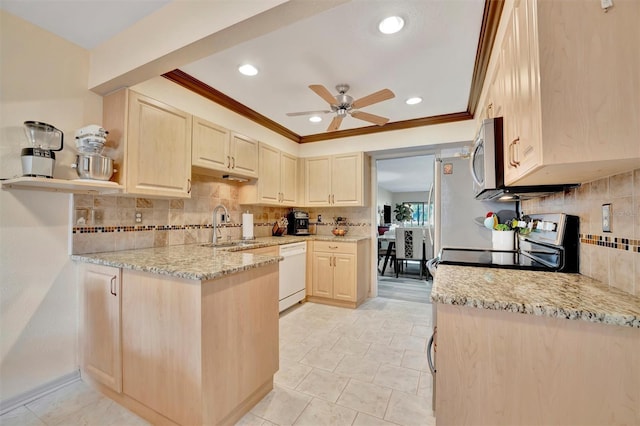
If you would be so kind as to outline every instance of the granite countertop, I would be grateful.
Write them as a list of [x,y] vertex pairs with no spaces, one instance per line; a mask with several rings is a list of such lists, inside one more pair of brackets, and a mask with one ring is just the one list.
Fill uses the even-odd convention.
[[278,262],[283,258],[279,256],[261,255],[242,252],[250,249],[274,246],[311,240],[337,240],[345,242],[356,242],[370,237],[345,237],[323,236],[314,235],[306,237],[291,236],[258,238],[254,240],[244,241],[239,246],[215,247],[200,244],[182,245],[154,248],[72,255],[71,260],[114,267],[136,270],[188,279],[204,281]]
[[582,320],[640,328],[640,298],[610,287],[583,275],[562,273],[447,265],[439,265],[432,290],[431,299],[434,303],[439,303],[513,312],[543,316]]

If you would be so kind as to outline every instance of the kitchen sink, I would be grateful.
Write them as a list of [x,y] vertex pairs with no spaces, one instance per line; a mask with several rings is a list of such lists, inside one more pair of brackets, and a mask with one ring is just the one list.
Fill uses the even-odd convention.
[[209,243],[201,244],[199,245],[203,247],[220,248],[244,247],[249,247],[255,245],[253,244],[257,244],[255,242],[241,241],[228,241],[226,242]]

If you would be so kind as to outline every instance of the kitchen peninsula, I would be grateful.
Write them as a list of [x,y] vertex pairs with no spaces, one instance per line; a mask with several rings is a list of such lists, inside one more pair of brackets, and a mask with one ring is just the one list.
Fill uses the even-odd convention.
[[74,261],[82,262],[83,302],[82,358],[81,362],[83,379],[89,381],[114,400],[156,424],[232,424],[273,388],[273,376],[278,369],[278,254],[275,246],[271,255],[236,252],[198,245],[168,247],[71,256]]
[[436,381],[435,392],[435,413],[439,424],[640,424],[640,298],[606,286],[584,275],[560,273],[445,265],[440,265],[437,270],[432,295],[435,306]]

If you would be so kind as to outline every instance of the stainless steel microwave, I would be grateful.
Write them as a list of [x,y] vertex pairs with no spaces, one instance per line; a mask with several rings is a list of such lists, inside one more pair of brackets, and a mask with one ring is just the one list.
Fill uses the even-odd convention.
[[480,197],[483,192],[497,188],[503,184],[504,180],[502,162],[503,164],[503,148],[502,117],[484,119],[475,140],[471,155],[470,167],[473,181],[473,190],[476,198]]
[[526,186],[506,186],[504,182],[503,122],[502,116],[483,120],[482,124],[475,139],[470,159],[471,174],[473,181],[473,192],[476,199],[481,200],[504,201],[541,197],[557,192],[561,192],[568,188],[578,186],[578,184],[542,185]]

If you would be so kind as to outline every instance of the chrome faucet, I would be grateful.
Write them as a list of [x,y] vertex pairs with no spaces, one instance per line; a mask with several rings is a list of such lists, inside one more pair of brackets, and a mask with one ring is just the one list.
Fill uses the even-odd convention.
[[[227,208],[224,205],[220,204],[213,209],[213,234],[212,243],[215,245],[217,242],[218,237],[217,233],[221,231],[217,228],[217,218],[216,213],[219,208],[221,208],[224,210],[225,222],[229,222],[229,216]],[[221,239],[221,234],[220,237]]]

